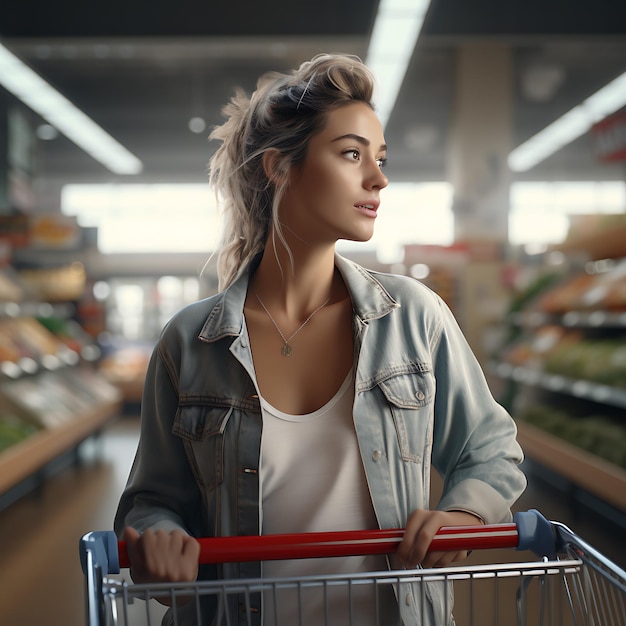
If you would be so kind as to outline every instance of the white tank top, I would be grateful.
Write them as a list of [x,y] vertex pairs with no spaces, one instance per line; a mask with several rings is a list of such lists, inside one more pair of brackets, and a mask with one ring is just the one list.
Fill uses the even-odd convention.
[[[271,534],[370,529],[378,527],[367,485],[352,416],[354,393],[353,375],[351,371],[334,397],[318,411],[304,415],[290,415],[277,410],[261,398],[263,422],[260,469],[262,534]],[[282,590],[278,598],[278,624],[300,624],[298,604],[302,605],[303,626],[324,624],[343,625],[348,623],[349,601],[347,587],[337,587],[327,594],[329,622],[325,622],[322,591],[318,589],[299,596],[297,590]],[[263,576],[267,578],[382,571],[387,569],[385,556],[358,556],[334,558],[269,561],[263,563]],[[361,585],[352,589],[352,623],[365,626],[376,623],[373,586]],[[267,595],[264,604],[264,624],[274,624],[274,601]],[[384,605],[387,618],[379,623],[391,624],[388,611],[391,589],[386,586],[384,601],[379,598],[379,605]]]

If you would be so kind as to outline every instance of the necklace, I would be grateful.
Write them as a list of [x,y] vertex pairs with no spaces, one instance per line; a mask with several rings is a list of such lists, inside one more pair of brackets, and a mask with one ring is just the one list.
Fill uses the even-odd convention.
[[304,327],[314,316],[317,313],[328,304],[331,298],[330,297],[323,303],[314,310],[296,330],[296,331],[287,338],[285,336],[261,299],[255,291],[255,295],[260,304],[278,332],[283,341],[282,354],[286,357],[290,356],[293,350],[290,342]]

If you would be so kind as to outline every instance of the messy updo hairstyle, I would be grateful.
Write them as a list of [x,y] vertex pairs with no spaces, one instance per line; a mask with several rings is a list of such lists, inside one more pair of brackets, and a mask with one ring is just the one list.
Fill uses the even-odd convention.
[[[227,121],[213,130],[209,138],[222,141],[209,164],[209,181],[217,197],[223,224],[222,240],[217,255],[217,269],[220,290],[231,284],[265,246],[272,224],[276,235],[272,244],[276,250],[276,236],[286,246],[278,218],[278,207],[287,185],[290,167],[303,162],[310,138],[323,130],[329,112],[352,102],[363,102],[371,106],[374,84],[373,75],[356,56],[323,54],[315,57],[289,74],[270,72],[260,77],[256,89],[250,98],[239,89],[223,110]],[[269,150],[276,150],[277,158],[271,160],[273,168],[268,177],[263,164],[263,154]]]

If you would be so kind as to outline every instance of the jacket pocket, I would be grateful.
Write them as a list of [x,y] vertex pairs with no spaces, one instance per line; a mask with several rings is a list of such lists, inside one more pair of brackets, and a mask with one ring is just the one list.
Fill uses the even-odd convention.
[[392,414],[402,457],[405,461],[420,463],[426,450],[430,448],[432,444],[433,403],[435,391],[435,384],[434,377],[430,369],[424,363],[380,380],[378,384],[388,403]]
[[178,408],[173,427],[173,434],[179,436],[182,440],[193,472],[199,485],[208,490],[213,489],[222,482],[224,475],[224,436],[227,424],[233,412],[233,407],[220,407],[200,405],[183,405]]

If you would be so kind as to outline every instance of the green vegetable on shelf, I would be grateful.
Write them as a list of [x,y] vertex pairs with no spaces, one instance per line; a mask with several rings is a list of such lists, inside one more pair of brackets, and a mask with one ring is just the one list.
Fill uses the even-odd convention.
[[538,296],[550,287],[554,285],[563,278],[562,273],[546,272],[539,276],[524,289],[518,292],[512,299],[510,306],[509,312],[514,313],[523,310],[534,298]]
[[0,417],[0,452],[28,438],[38,430],[36,426],[22,421],[12,417]]
[[581,417],[572,416],[565,412],[550,406],[542,405],[535,405],[524,410],[519,414],[519,418],[545,431],[618,466],[626,468],[626,425],[601,415],[593,415]]

